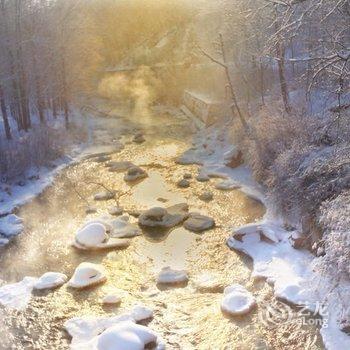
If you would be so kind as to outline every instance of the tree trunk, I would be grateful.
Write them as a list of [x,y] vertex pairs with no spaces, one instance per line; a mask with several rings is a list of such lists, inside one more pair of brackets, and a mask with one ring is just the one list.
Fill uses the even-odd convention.
[[290,107],[288,89],[286,77],[285,62],[285,47],[280,34],[279,33],[279,26],[277,6],[275,8],[275,30],[277,34],[277,38],[276,51],[278,62],[278,68],[280,87],[285,110],[288,113],[290,113],[291,109]]
[[6,136],[7,139],[10,140],[12,139],[11,131],[9,122],[8,117],[5,100],[2,87],[0,84],[0,106],[4,123],[5,132]]

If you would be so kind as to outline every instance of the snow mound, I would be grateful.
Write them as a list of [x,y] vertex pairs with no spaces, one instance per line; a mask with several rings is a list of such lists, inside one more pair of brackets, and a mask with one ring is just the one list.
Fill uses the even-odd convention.
[[61,273],[52,272],[48,272],[44,274],[37,280],[37,281],[34,286],[34,289],[40,289],[38,290],[45,289],[51,289],[56,288],[66,283],[67,279],[68,279],[66,275]]
[[19,234],[24,230],[23,221],[21,218],[13,214],[11,214],[1,218],[0,219],[0,233],[4,236],[8,238],[10,238]]
[[160,272],[158,275],[157,279],[157,283],[162,284],[170,284],[183,283],[188,281],[188,276],[186,271],[182,270],[174,270],[169,267],[164,267]]
[[242,286],[238,284],[234,284],[225,288],[224,293],[224,297],[221,303],[221,309],[225,312],[229,314],[234,316],[243,315],[249,313],[256,304],[255,300],[252,294],[249,292]]
[[147,327],[136,324],[134,319],[129,313],[124,315],[105,318],[75,318],[68,320],[65,324],[65,328],[72,337],[71,349],[76,350],[143,350],[147,344],[154,343],[156,346],[156,350],[164,350],[165,348],[163,343],[156,333]]
[[12,284],[5,285],[0,288],[0,303],[5,306],[11,308],[18,309],[16,310],[21,310],[25,309],[31,297],[31,294],[35,284],[37,283],[38,279],[33,277],[25,277],[22,281]]
[[69,280],[68,285],[73,288],[80,289],[88,287],[105,282],[106,278],[104,270],[101,265],[93,264],[94,263],[82,262],[76,269],[71,279]]

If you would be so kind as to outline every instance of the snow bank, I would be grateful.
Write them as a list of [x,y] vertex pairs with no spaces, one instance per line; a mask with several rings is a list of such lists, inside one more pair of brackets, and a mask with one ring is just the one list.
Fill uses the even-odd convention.
[[350,349],[350,337],[339,329],[340,315],[350,308],[348,299],[340,301],[341,291],[350,290],[349,282],[341,282],[336,286],[319,274],[315,268],[320,258],[316,258],[307,251],[297,250],[293,248],[289,240],[290,236],[296,233],[284,230],[282,219],[277,216],[275,208],[265,198],[263,189],[253,179],[249,168],[243,165],[233,169],[225,166],[225,155],[234,152],[235,147],[230,145],[229,124],[225,124],[221,126],[215,125],[205,130],[200,131],[194,142],[194,147],[188,151],[179,159],[182,164],[201,164],[200,172],[212,176],[226,176],[226,181],[217,187],[224,189],[232,187],[238,187],[249,196],[260,201],[265,205],[267,210],[263,219],[260,223],[256,223],[233,229],[234,234],[227,242],[228,246],[243,252],[251,257],[254,262],[252,276],[266,278],[267,282],[273,285],[275,296],[292,303],[305,306],[310,310],[316,311],[317,306],[321,305],[327,310],[326,315],[321,315],[324,319],[321,334],[326,348],[330,350]]
[[11,308],[19,310],[25,309],[27,305],[30,300],[32,291],[35,285],[38,281],[38,278],[29,277],[25,277],[22,281],[12,284],[5,285],[0,288],[0,303],[5,306]]

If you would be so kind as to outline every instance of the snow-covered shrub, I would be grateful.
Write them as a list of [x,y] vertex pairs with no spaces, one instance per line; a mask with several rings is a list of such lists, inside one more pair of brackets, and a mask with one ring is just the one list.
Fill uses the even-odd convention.
[[350,190],[345,190],[338,196],[328,200],[323,203],[320,210],[320,219],[325,231],[324,237],[325,255],[322,266],[328,273],[336,275],[350,277],[350,194]]
[[265,186],[267,194],[284,216],[288,223],[297,226],[300,222],[303,233],[311,236],[310,247],[316,241],[321,239],[323,228],[319,220],[320,208],[325,201],[335,198],[346,189],[350,187],[350,159],[349,126],[345,123],[339,123],[340,119],[329,116],[322,116],[290,115],[261,113],[249,121],[253,125],[256,140],[245,139],[243,143],[248,153],[248,160],[253,170],[255,178]]
[[68,145],[74,140],[79,139],[83,139],[85,136],[73,130],[68,132],[62,127],[41,126],[37,125],[28,132],[20,132],[13,140],[9,141],[2,138],[0,140],[0,170],[1,180],[4,182],[15,179],[23,174],[27,170],[32,167],[38,167],[46,165],[58,158],[64,155]]

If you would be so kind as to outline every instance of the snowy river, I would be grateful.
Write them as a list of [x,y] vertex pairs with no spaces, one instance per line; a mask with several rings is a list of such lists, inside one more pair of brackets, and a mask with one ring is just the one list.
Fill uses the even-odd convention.
[[[123,173],[110,173],[104,163],[95,162],[94,158],[84,160],[65,169],[58,175],[53,184],[34,200],[20,208],[19,215],[24,219],[26,231],[2,251],[0,257],[0,278],[8,283],[14,283],[26,276],[39,276],[48,271],[61,272],[71,276],[78,264],[84,261],[101,264],[107,272],[107,283],[80,292],[64,286],[52,291],[35,291],[26,309],[22,311],[0,308],[0,349],[69,349],[70,339],[63,326],[68,319],[79,316],[107,316],[119,314],[137,304],[141,303],[153,309],[154,317],[147,324],[162,337],[168,349],[306,349],[305,344],[312,344],[310,349],[322,348],[314,338],[318,338],[317,329],[284,324],[271,330],[260,317],[257,309],[247,315],[233,318],[224,315],[220,310],[223,288],[233,283],[239,283],[251,291],[259,303],[270,302],[274,299],[270,286],[262,280],[251,280],[251,261],[246,257],[229,249],[226,244],[230,225],[238,226],[259,220],[265,212],[263,206],[238,190],[224,191],[216,189],[213,185],[220,180],[214,178],[207,182],[196,182],[198,165],[177,165],[174,159],[191,146],[192,132],[187,119],[182,116],[175,117],[163,112],[143,119],[132,118],[125,122],[131,126],[121,140],[125,145],[124,149],[111,155],[112,161],[128,160],[142,167],[149,176],[137,184],[129,185],[123,181]],[[128,212],[147,209],[153,206],[165,206],[186,202],[192,210],[215,218],[216,228],[197,235],[179,226],[158,236],[148,232],[132,239],[131,245],[127,249],[92,252],[79,251],[71,246],[75,233],[85,220],[106,214],[109,206],[115,205],[115,201],[93,201],[92,196],[102,189],[98,182],[110,189],[123,192],[118,203]],[[186,270],[189,276],[189,284],[179,287],[157,288],[155,277],[158,271],[165,266]],[[117,291],[123,295],[120,307],[101,305],[101,297]],[[139,144],[130,142],[134,128],[142,129],[146,142]],[[178,188],[175,183],[186,173],[191,173],[190,188]],[[198,281],[208,278],[215,280],[214,287],[209,290],[198,288]],[[202,201],[197,196],[204,191],[212,191],[214,199],[208,202]],[[80,197],[86,198],[97,209],[97,213],[85,214],[87,203]]]

